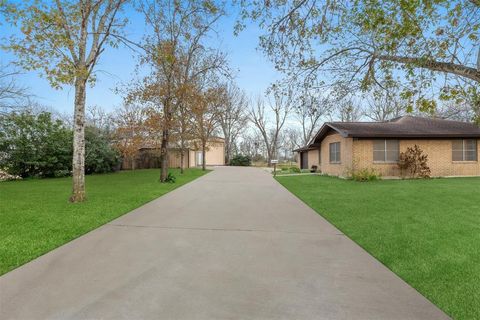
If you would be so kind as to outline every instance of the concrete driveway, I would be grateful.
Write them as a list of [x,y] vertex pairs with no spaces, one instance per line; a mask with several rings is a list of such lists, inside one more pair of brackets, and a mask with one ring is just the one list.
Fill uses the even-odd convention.
[[266,172],[253,168],[224,167],[194,181],[1,277],[0,282],[0,319],[320,319],[438,319],[447,318],[445,314],[281,186]]

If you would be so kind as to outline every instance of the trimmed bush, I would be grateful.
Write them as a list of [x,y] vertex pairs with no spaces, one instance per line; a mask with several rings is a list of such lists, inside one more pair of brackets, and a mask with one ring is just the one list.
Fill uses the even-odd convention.
[[292,166],[290,169],[291,172],[294,173],[301,173],[301,169],[295,166]]
[[251,161],[250,157],[243,155],[235,155],[230,161],[229,165],[234,166],[249,166],[251,165]]

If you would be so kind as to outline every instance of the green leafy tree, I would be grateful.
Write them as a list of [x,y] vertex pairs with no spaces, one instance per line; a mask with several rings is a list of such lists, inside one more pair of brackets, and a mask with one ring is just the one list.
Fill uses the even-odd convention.
[[[290,80],[297,80],[303,86],[315,88],[334,85],[347,86],[354,89],[368,90],[371,86],[390,87],[393,82],[402,84],[402,98],[409,101],[409,109],[416,107],[422,111],[432,110],[441,102],[446,100],[458,102],[472,101],[472,110],[479,110],[479,102],[472,97],[473,92],[478,92],[480,81],[480,0],[462,0],[458,1],[440,0],[409,1],[397,0],[310,0],[289,1],[277,0],[252,2],[241,0],[243,17],[256,20],[265,31],[260,40],[260,46],[280,70],[285,72]],[[238,26],[239,30],[243,27],[241,20]]]
[[73,188],[70,200],[75,203],[85,200],[85,112],[86,90],[87,83],[95,83],[94,69],[106,46],[116,44],[114,35],[126,22],[118,19],[118,13],[126,1],[122,0],[70,0],[38,1],[32,0],[19,2],[7,1],[0,2],[7,22],[19,27],[19,36],[11,36],[9,43],[4,47],[17,55],[19,65],[28,70],[39,70],[44,77],[49,81],[52,87],[58,89],[65,85],[73,85],[75,92],[74,98],[73,169]]
[[87,126],[85,132],[86,149],[85,166],[85,170],[86,174],[99,173],[105,173],[114,171],[119,167],[120,161],[120,156],[118,151],[111,145],[108,133],[101,129],[89,126]]
[[44,112],[36,114],[28,112],[12,113],[0,116],[0,168],[11,174],[23,177],[54,177],[70,175],[71,167],[72,146],[71,142],[72,136],[72,131],[64,126],[60,120],[54,120],[50,113]]

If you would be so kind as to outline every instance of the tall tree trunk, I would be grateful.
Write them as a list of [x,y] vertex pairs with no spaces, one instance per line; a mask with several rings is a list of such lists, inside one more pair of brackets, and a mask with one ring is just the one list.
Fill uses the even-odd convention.
[[206,169],[206,140],[204,143],[202,140],[202,170],[205,171]]
[[181,164],[180,165],[180,171],[182,175],[184,172],[184,163],[185,155],[184,144],[184,140],[185,139],[181,138],[180,155]]
[[226,138],[225,141],[225,165],[229,165],[230,161],[230,144],[227,140]]
[[86,79],[82,77],[77,77],[75,81],[74,118],[73,150],[72,171],[73,185],[72,194],[70,198],[70,202],[80,202],[84,201],[86,197],[85,188],[85,113],[86,91]]
[[160,182],[165,182],[168,176],[168,143],[169,133],[168,129],[163,129],[165,130],[162,130],[161,153],[161,165]]

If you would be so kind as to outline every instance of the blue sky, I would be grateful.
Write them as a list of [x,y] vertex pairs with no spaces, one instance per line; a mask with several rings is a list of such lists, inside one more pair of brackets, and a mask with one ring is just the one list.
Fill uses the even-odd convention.
[[[230,65],[236,72],[236,83],[250,95],[254,96],[263,93],[268,86],[281,76],[275,71],[273,66],[256,47],[261,30],[255,25],[250,25],[242,32],[238,36],[234,36],[233,29],[236,18],[233,12],[230,15],[221,19],[217,28],[219,35],[219,39],[212,39],[212,46],[216,45],[228,54]],[[107,48],[96,67],[98,80],[94,88],[89,88],[87,92],[87,106],[97,105],[108,111],[112,110],[122,102],[121,98],[112,91],[119,82],[126,82],[132,78],[136,60],[132,51],[124,46],[117,49]],[[18,82],[30,88],[39,103],[63,113],[72,113],[74,92],[72,87],[66,86],[61,90],[53,90],[45,79],[41,78],[38,72],[26,72],[20,77]],[[132,39],[138,39],[145,29],[143,17],[131,9],[125,11],[130,21],[125,31]],[[0,51],[0,63],[5,64],[16,59],[11,53]],[[1,37],[7,36],[16,30],[4,25],[1,28]]]

